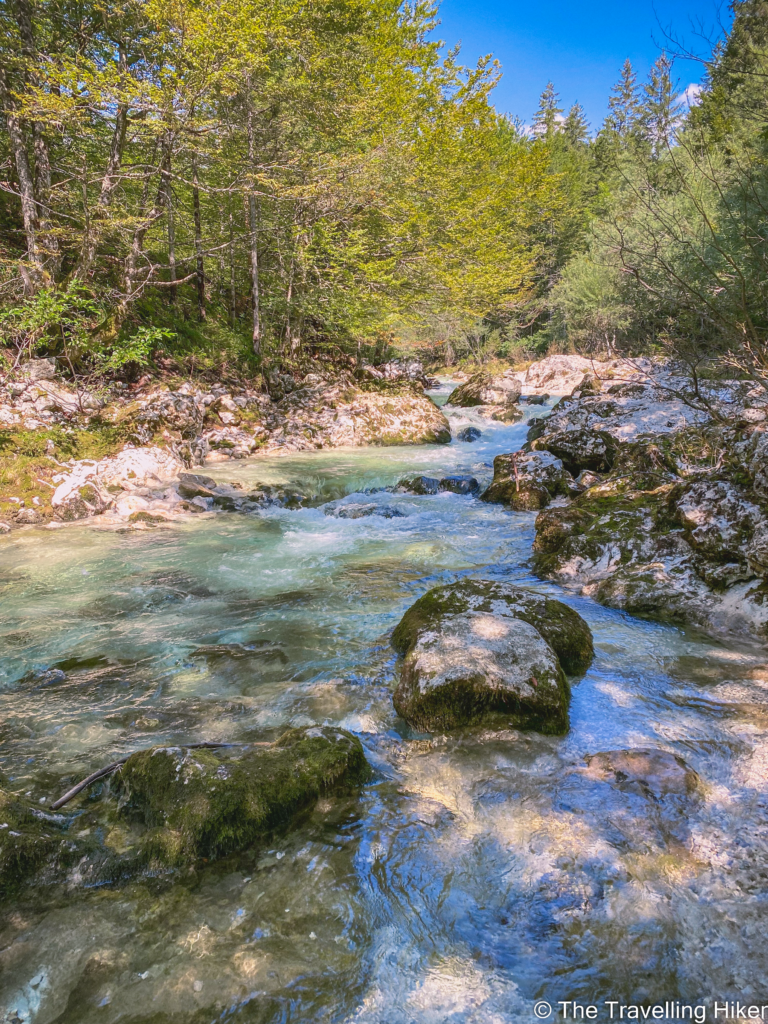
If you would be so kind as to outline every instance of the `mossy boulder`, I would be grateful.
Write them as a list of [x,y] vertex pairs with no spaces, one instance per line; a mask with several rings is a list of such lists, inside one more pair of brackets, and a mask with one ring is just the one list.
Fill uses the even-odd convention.
[[311,807],[322,794],[348,789],[363,783],[370,772],[359,740],[341,729],[319,728],[292,729],[273,744],[242,749],[227,747],[208,749],[155,747],[130,756],[115,783],[122,815],[147,828],[140,842],[147,856],[169,867],[204,858],[213,859],[252,845],[290,824],[300,813]]
[[569,430],[546,434],[535,439],[530,442],[531,449],[540,451],[545,450],[561,460],[566,469],[575,477],[583,470],[587,469],[597,472],[606,472],[611,470],[620,445],[612,435],[605,431],[584,429],[582,430]]
[[396,486],[395,490],[399,492],[409,493],[417,495],[433,495],[438,493],[440,489],[440,479],[422,475],[401,479]]
[[569,477],[564,468],[562,461],[547,451],[522,452],[500,455],[494,459],[494,474],[492,482],[482,495],[481,500],[492,503],[502,503],[517,511],[539,510],[547,506],[553,497],[569,494]]
[[393,633],[392,644],[403,657],[400,679],[393,698],[396,711],[413,726],[424,731],[446,730],[501,716],[517,725],[553,734],[567,732],[569,691],[565,675],[584,672],[594,656],[591,630],[578,614],[560,602],[509,585],[487,581],[468,580],[429,591],[407,611]]
[[453,391],[446,404],[455,407],[465,408],[485,405],[500,406],[514,405],[519,400],[522,388],[519,380],[515,377],[503,375],[496,376],[481,372],[475,374]]

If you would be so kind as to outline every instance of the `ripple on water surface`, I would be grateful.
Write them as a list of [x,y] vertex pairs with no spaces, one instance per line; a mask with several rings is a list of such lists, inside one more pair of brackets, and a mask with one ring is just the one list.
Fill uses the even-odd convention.
[[[454,427],[478,424],[483,436],[473,444],[319,453],[237,463],[215,472],[224,479],[289,486],[313,498],[311,508],[198,518],[183,526],[131,534],[77,527],[58,532],[26,531],[3,543],[0,690],[0,765],[19,790],[40,801],[125,752],[155,743],[247,738],[287,724],[334,723],[361,734],[377,776],[359,797],[322,801],[302,826],[267,849],[240,855],[177,879],[149,878],[102,890],[45,889],[25,894],[0,921],[0,1005],[24,1022],[346,1021],[373,1024],[520,1021],[536,999],[652,1001],[759,997],[768,964],[763,925],[767,885],[766,741],[768,676],[762,652],[624,616],[571,594],[564,597],[591,623],[598,653],[588,674],[573,686],[570,733],[563,739],[511,732],[431,738],[412,736],[391,710],[395,663],[387,638],[405,608],[429,587],[465,574],[498,578],[564,596],[528,574],[533,518],[452,494],[419,497],[379,491],[408,474],[470,473],[487,483],[495,454],[520,447],[526,427],[487,423],[470,410],[451,412]],[[656,789],[586,768],[588,754],[629,748],[679,754],[699,777],[694,790]],[[324,514],[327,502],[372,503],[384,514],[351,519]]]

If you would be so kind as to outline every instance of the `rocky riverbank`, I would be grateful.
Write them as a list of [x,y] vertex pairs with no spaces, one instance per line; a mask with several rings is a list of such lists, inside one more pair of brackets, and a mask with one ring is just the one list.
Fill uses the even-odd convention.
[[[350,446],[448,443],[452,438],[446,417],[424,393],[425,378],[418,364],[388,364],[380,369],[365,367],[358,378],[345,371],[331,375],[308,374],[298,382],[287,374],[272,382],[271,394],[245,386],[214,385],[209,388],[190,382],[129,388],[118,384],[108,391],[78,391],[56,379],[52,360],[32,360],[6,386],[0,397],[0,532],[18,526],[62,523],[107,513],[114,518],[186,515],[215,507],[204,502],[191,505],[176,483],[185,469],[263,454],[278,454]],[[209,485],[208,492],[190,497],[216,498]]]
[[540,575],[634,614],[696,626],[714,633],[736,633],[765,639],[768,634],[768,398],[763,389],[738,381],[687,392],[688,383],[662,366],[646,367],[647,378],[618,384],[591,377],[588,388],[560,400],[549,416],[533,422],[524,450],[495,459],[493,483],[482,497],[518,509],[541,509],[535,524],[534,566]]

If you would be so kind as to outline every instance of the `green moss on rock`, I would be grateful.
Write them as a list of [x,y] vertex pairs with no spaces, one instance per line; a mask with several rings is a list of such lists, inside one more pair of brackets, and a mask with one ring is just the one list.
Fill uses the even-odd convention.
[[130,756],[115,785],[121,801],[121,813],[147,827],[142,843],[146,855],[170,867],[203,857],[211,859],[248,847],[289,824],[298,813],[312,806],[321,794],[358,786],[370,773],[359,739],[342,730],[328,728],[292,729],[271,746],[251,748],[240,754],[232,754],[232,748],[202,749],[156,747]]
[[0,787],[0,898],[8,896],[17,891],[27,878],[48,863],[57,859],[62,852],[66,852],[65,837],[56,823],[46,820],[42,813],[6,789]]
[[552,647],[565,671],[572,676],[586,671],[594,657],[592,634],[586,622],[574,611],[562,602],[505,584],[479,580],[464,580],[455,584],[434,588],[421,597],[405,614],[393,632],[392,643],[398,653],[405,656],[422,632],[438,628],[441,618],[447,615],[456,615],[471,611],[505,615],[519,618],[533,626]]

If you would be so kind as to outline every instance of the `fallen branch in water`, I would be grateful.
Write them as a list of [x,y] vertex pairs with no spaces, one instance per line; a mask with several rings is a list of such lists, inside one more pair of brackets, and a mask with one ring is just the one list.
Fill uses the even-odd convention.
[[[51,805],[51,810],[58,810],[94,782],[112,773],[124,765],[132,754],[130,754],[94,772],[76,785]],[[209,742],[202,742],[190,744],[179,744],[175,745],[187,749],[194,749],[207,748],[211,749],[229,746],[239,746],[246,745],[241,743]]]

